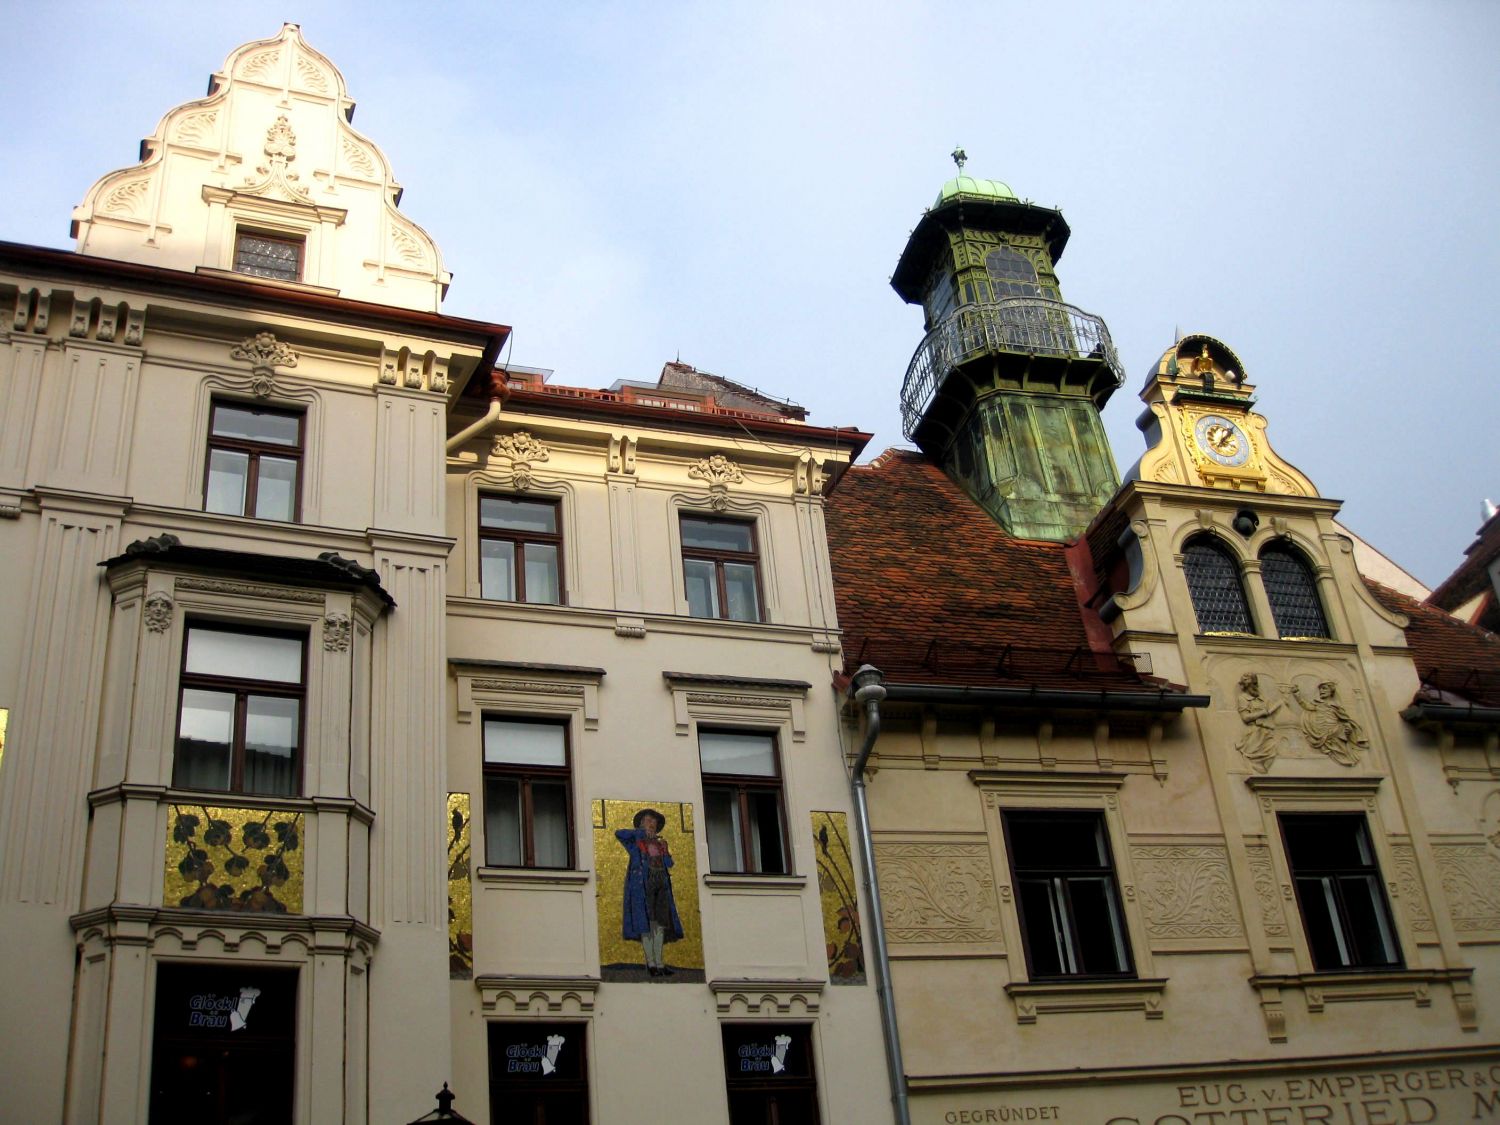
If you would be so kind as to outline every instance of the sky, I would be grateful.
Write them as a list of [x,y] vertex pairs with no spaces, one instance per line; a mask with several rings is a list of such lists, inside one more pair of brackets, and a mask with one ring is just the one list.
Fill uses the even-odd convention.
[[1222,338],[1242,359],[1276,450],[1344,504],[1344,523],[1430,586],[1453,570],[1480,523],[1483,498],[1500,499],[1496,430],[1500,223],[1492,198],[1500,172],[1500,6],[1488,0],[1233,2],[884,2],[548,3],[63,3],[1,2],[0,87],[8,131],[0,157],[0,239],[67,248],[70,211],[97,177],[135,161],[139,142],[170,107],[198,97],[232,48],[291,22],[342,70],[357,107],[354,125],[384,148],[405,191],[401,210],[434,235],[455,278],[443,311],[513,325],[512,363],[553,369],[558,383],[602,388],[618,379],[653,380],[672,358],[802,403],[815,423],[874,431],[865,459],[902,440],[898,409],[901,378],[922,334],[921,311],[897,298],[887,282],[908,236],[965,147],[970,175],[1006,180],[1021,198],[1061,208],[1074,233],[1058,269],[1064,299],[1106,319],[1128,376],[1103,413],[1122,473],[1142,452],[1137,391],[1178,330]]

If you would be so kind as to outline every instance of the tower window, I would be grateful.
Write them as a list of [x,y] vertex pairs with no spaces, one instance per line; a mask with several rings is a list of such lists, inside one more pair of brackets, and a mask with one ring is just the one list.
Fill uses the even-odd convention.
[[1011,247],[1003,247],[990,251],[986,256],[985,263],[995,300],[1007,297],[1034,297],[1040,294],[1035,266],[1027,256]]
[[233,270],[239,273],[278,280],[295,282],[301,280],[304,240],[241,230],[236,234]]
[[1260,555],[1262,580],[1278,634],[1281,638],[1328,638],[1330,633],[1316,588],[1316,582],[1309,565],[1296,549],[1284,543],[1272,542]]
[[1236,634],[1252,634],[1254,630],[1240,577],[1238,565],[1229,552],[1210,538],[1200,538],[1187,545],[1184,553],[1183,568],[1201,634],[1231,633]]

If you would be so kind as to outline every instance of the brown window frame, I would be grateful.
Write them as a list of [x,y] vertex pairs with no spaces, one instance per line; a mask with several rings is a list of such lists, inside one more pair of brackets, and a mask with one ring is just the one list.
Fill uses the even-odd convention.
[[[1351,973],[1400,971],[1406,967],[1398,930],[1367,818],[1359,811],[1278,812],[1277,820],[1308,952],[1317,973]],[[1327,834],[1339,826],[1352,826],[1355,841],[1369,857],[1368,863],[1342,864],[1325,860],[1326,851],[1299,857],[1288,834],[1288,825],[1314,825]],[[1388,943],[1389,960],[1375,960],[1366,949],[1358,949],[1357,921],[1350,914],[1350,885],[1362,882],[1366,908]],[[1336,948],[1335,956],[1346,958],[1339,964],[1322,963],[1322,943],[1315,931],[1319,916],[1310,916],[1307,893],[1313,883],[1319,884],[1314,894],[1324,908],[1320,918],[1327,923]]]
[[[710,870],[712,874],[777,876],[793,874],[786,808],[783,770],[778,737],[774,731],[726,727],[700,727],[699,734],[727,734],[763,737],[769,740],[776,772],[773,778],[760,775],[713,773],[702,767],[700,742],[700,770],[704,795],[704,816],[706,824],[709,817],[708,794],[711,789],[732,791],[734,797],[741,827],[739,843],[741,866],[737,869],[720,869],[712,866],[712,854],[710,850]],[[749,830],[749,795],[751,791],[767,792],[775,794],[782,863],[780,871],[761,870],[754,866],[754,851]]]
[[[687,564],[690,560],[713,562],[719,613],[713,617],[703,616],[700,620],[748,620],[758,623],[766,621],[763,581],[761,572],[758,531],[755,520],[713,516],[696,513],[683,512],[679,518],[679,532],[683,565],[684,593],[686,598]],[[749,528],[751,547],[749,552],[732,551],[688,546],[682,533],[683,525],[690,521],[712,524],[736,524]],[[725,563],[749,564],[753,570],[757,613],[753,619],[731,618],[728,613],[729,603],[725,571]]]
[[[1119,980],[1137,979],[1138,975],[1106,815],[1101,809],[1002,808],[1001,817],[1019,926],[1029,978],[1034,981]],[[1105,859],[1100,866],[1021,864],[1013,837],[1013,827],[1017,821],[1053,821],[1093,832],[1102,845]],[[1084,950],[1078,913],[1073,900],[1073,885],[1092,880],[1104,881],[1108,896],[1106,904],[1113,919],[1124,968],[1094,972],[1078,963]],[[1023,883],[1041,881],[1049,882],[1049,898],[1060,890],[1061,906],[1044,919],[1028,918]],[[1039,933],[1045,928],[1063,939],[1064,952],[1058,958],[1063,970],[1056,972],[1040,971],[1037,966],[1039,954],[1034,950],[1033,928]],[[1066,926],[1065,933],[1058,935],[1056,924]]]
[[[231,271],[243,276],[282,282],[299,283],[303,282],[306,260],[307,240],[305,236],[257,229],[252,227],[236,227],[231,262]],[[296,276],[289,278],[254,272],[241,268],[240,263],[242,241],[248,238],[258,239],[297,247],[296,264]]]
[[[521,792],[521,868],[541,870],[576,870],[575,817],[573,801],[571,734],[569,723],[531,715],[485,712],[481,726],[481,788],[485,834],[485,866],[513,868],[517,866],[491,861],[488,810],[489,791],[488,782],[492,778],[518,781]],[[564,765],[560,767],[530,764],[492,763],[484,760],[485,727],[492,721],[560,728],[563,736]],[[567,861],[563,866],[539,865],[536,860],[534,807],[532,797],[533,780],[561,781],[564,789]]]
[[[207,441],[203,477],[203,501],[205,513],[221,515],[238,515],[244,518],[269,519],[255,514],[260,478],[259,466],[261,456],[266,455],[293,461],[297,467],[293,491],[293,511],[289,522],[301,523],[306,427],[306,413],[298,410],[264,406],[232,399],[214,398],[210,404]],[[246,410],[256,413],[297,419],[297,441],[295,446],[215,435],[215,418],[219,407]],[[248,454],[246,489],[243,510],[238,513],[211,512],[208,505],[213,453],[215,449]]]
[[[480,596],[486,600],[537,605],[567,605],[567,595],[565,579],[565,548],[562,530],[562,510],[560,500],[495,493],[484,493],[479,496],[478,523],[478,535],[481,540],[502,541],[513,544],[512,571],[515,581],[515,598],[496,597],[485,592],[483,582],[483,558],[481,547],[480,566]],[[550,533],[486,527],[483,516],[483,505],[486,498],[552,507],[554,514],[554,526],[560,530]],[[556,601],[529,601],[525,595],[525,548],[529,543],[556,548],[557,571],[556,578],[558,597]]]
[[[186,622],[180,654],[178,715],[173,744],[173,787],[201,792],[221,792],[276,797],[300,797],[304,790],[306,749],[307,691],[309,659],[308,635],[303,631],[246,625],[209,619],[193,619]],[[221,790],[178,784],[177,775],[181,760],[180,753],[182,710],[185,692],[192,689],[233,693],[235,698],[233,725],[231,735],[229,787]],[[235,634],[295,639],[302,646],[298,684],[188,672],[187,667],[189,639],[194,628]],[[298,724],[293,787],[290,793],[255,793],[244,788],[245,730],[249,695],[273,696],[298,700]]]

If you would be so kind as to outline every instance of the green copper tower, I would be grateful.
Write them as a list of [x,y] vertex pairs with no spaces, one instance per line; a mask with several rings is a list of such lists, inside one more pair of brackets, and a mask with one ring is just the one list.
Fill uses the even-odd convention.
[[890,283],[905,301],[923,306],[926,334],[910,361],[901,393],[905,435],[933,458],[1011,533],[1022,538],[1065,540],[1078,536],[1118,487],[1119,479],[1098,412],[1124,378],[1104,321],[1062,301],[1055,269],[1071,231],[1059,211],[1020,200],[1006,183],[963,175],[963,150],[955,151],[960,174],[946,182],[910,237]]

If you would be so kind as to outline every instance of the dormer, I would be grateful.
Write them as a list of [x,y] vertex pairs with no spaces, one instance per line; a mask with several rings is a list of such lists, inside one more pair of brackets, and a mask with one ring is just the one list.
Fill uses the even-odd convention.
[[305,42],[297,25],[285,24],[277,36],[239,46],[210,79],[208,96],[171,109],[141,146],[140,163],[108,174],[95,183],[73,214],[72,231],[79,253],[188,271],[238,274],[272,284],[436,313],[451,278],[430,235],[398,211],[401,189],[382,150],[352,127],[354,106],[339,70]]

